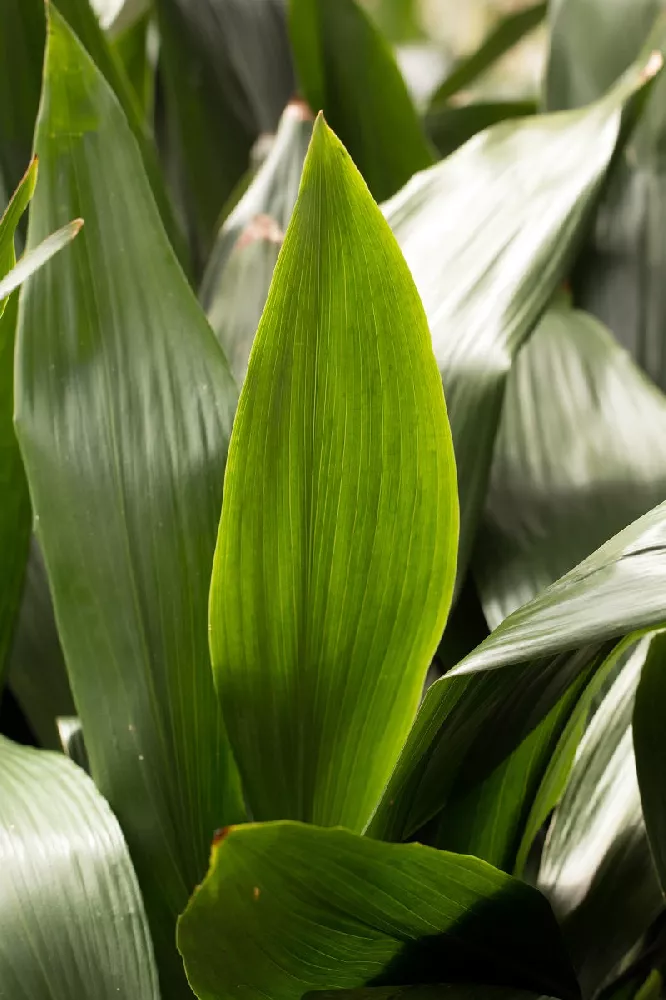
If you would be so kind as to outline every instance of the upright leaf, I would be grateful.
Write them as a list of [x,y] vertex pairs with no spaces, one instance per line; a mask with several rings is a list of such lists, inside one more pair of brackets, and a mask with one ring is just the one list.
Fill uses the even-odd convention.
[[164,233],[135,140],[112,90],[54,8],[49,25],[44,93],[36,137],[42,178],[30,215],[29,244],[74,213],[85,216],[87,224],[71,252],[40,273],[28,286],[22,302],[17,361],[17,426],[77,711],[82,721],[93,776],[121,822],[145,892],[166,994],[178,995],[183,977],[173,943],[175,917],[202,873],[211,829],[240,813],[237,781],[212,683],[207,644],[206,607],[225,460],[237,393],[223,356],[183,276]]
[[539,883],[552,902],[562,926],[585,996],[592,996],[647,929],[664,905],[646,840],[632,744],[631,721],[636,687],[649,643],[644,639],[622,670],[597,711],[582,742],[567,790],[555,814],[542,856]]
[[445,623],[453,587],[458,519],[454,461],[444,400],[423,309],[406,265],[384,219],[342,145],[320,117],[315,129],[294,214],[284,242],[242,390],[231,443],[210,601],[211,650],[218,691],[252,815],[257,819],[290,818],[362,829],[389,775],[418,705],[425,675]]
[[132,1000],[160,1000],[151,940],[137,881],[118,822],[90,779],[77,767],[62,756],[20,747],[0,737],[0,999],[5,1000]]
[[251,1000],[269,996],[277,1000],[297,1000],[310,990],[410,984],[419,985],[450,980],[532,988],[574,998],[577,992],[550,908],[535,890],[475,859],[435,851],[420,845],[389,845],[359,837],[343,830],[328,830],[292,823],[274,823],[233,828],[213,845],[209,873],[179,921],[178,940],[190,983],[200,1000],[219,1000],[237,992]]
[[569,570],[610,537],[658,503],[666,494],[666,398],[639,370],[630,357],[595,319],[564,304],[551,308],[517,358],[510,373],[494,455],[486,507],[473,564],[485,614],[492,628]]
[[637,771],[643,810],[652,852],[663,891],[666,893],[666,795],[663,766],[666,755],[663,723],[666,681],[666,639],[663,633],[653,639],[642,672],[636,696],[633,723],[633,729]]
[[348,149],[377,201],[390,197],[416,173],[432,164],[433,156],[407,89],[388,44],[356,0],[290,0],[290,28],[300,85],[307,101],[314,111],[324,110],[328,120]]
[[607,97],[583,111],[503,123],[476,137],[442,164],[417,176],[383,208],[414,277],[428,317],[450,415],[459,479],[461,535],[458,569],[460,580],[466,569],[485,495],[494,441],[500,416],[505,381],[512,359],[531,332],[566,269],[616,145],[623,103],[658,67],[658,60],[640,61]]

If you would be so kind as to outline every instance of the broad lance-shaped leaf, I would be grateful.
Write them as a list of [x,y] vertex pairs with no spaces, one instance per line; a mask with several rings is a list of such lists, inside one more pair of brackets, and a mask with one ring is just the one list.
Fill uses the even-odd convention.
[[[453,670],[429,688],[370,829],[375,836],[407,837],[440,811],[451,788],[445,779],[463,755],[468,754],[475,730],[470,733],[469,712],[479,713],[482,721],[500,719],[501,740],[494,730],[491,760],[498,764],[543,718],[582,671],[597,668],[622,637],[666,624],[666,503],[661,504],[623,530],[538,597],[506,618],[494,632]],[[468,762],[468,771],[481,777],[488,760]],[[508,723],[511,712],[515,721],[511,728]],[[451,714],[458,724],[452,730]],[[498,716],[498,704],[504,707]]]
[[632,714],[636,689],[650,640],[642,639],[597,710],[581,744],[568,787],[554,817],[543,852],[538,884],[554,904],[585,996],[593,995],[644,933],[664,906],[647,842],[632,746]]
[[151,940],[136,876],[118,822],[90,779],[77,767],[61,755],[20,747],[0,736],[0,999],[5,1000],[122,1000],[160,1000]]
[[593,318],[562,303],[549,310],[517,358],[509,375],[484,515],[472,564],[487,620],[493,628],[518,607],[537,595],[618,531],[660,502],[666,494],[666,397],[643,374],[610,334]]
[[241,384],[245,376],[251,347],[266,301],[279,251],[296,202],[305,157],[312,132],[312,113],[302,101],[294,100],[285,109],[270,153],[237,206],[230,214],[219,232],[205,272],[199,296],[212,327],[225,352],[237,381]]
[[190,983],[200,1000],[219,1000],[238,993],[251,1000],[269,996],[275,1000],[297,1000],[310,990],[367,986],[432,984],[448,980],[530,988],[566,998],[578,993],[550,907],[537,891],[476,859],[441,852],[419,845],[390,845],[345,832],[282,822],[240,827],[225,831],[212,848],[210,870],[178,923],[178,941]]
[[62,644],[94,778],[122,824],[144,890],[166,997],[182,991],[182,969],[173,944],[175,917],[203,872],[210,833],[221,821],[241,815],[238,786],[213,685],[207,645],[207,596],[221,501],[221,486],[237,393],[224,358],[179,267],[164,232],[132,132],[111,89],[59,15],[51,9],[44,90],[36,140],[42,174],[30,215],[29,246],[72,215],[84,215],[87,224],[73,246],[30,280],[22,300],[17,357],[16,424],[32,495],[37,532],[49,575]]
[[528,337],[566,269],[616,145],[623,104],[658,68],[660,59],[642,59],[600,102],[580,111],[503,123],[477,136],[441,164],[417,176],[383,208],[413,275],[429,320],[435,354],[442,374],[456,453],[462,523],[458,570],[460,580],[464,574],[485,496],[493,446],[500,417],[505,380],[515,354]]
[[211,650],[217,687],[250,810],[256,819],[289,818],[362,829],[387,780],[416,711],[426,673],[446,620],[454,578],[458,520],[454,459],[444,400],[423,309],[406,265],[386,223],[349,156],[320,116],[306,161],[298,201],[281,252],[241,394],[231,442],[210,599]]
[[301,90],[313,111],[323,110],[330,124],[346,146],[376,199],[381,200],[391,197],[418,171],[432,165],[434,157],[390,47],[357,0],[290,0],[290,31]]
[[664,714],[666,682],[666,639],[663,633],[653,639],[642,673],[636,696],[633,721],[633,733],[637,770],[643,811],[651,848],[663,892],[666,893],[666,794],[663,765],[666,758],[666,741],[664,737]]

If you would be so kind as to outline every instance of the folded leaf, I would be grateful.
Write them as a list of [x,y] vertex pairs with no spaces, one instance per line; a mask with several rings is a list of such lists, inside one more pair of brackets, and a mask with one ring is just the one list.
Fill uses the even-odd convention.
[[555,813],[543,853],[538,883],[551,900],[561,923],[585,996],[593,995],[647,929],[664,905],[646,840],[632,746],[631,721],[636,687],[649,643],[644,638],[621,671],[595,715],[582,742],[567,790]]
[[420,845],[388,845],[346,832],[290,823],[242,826],[222,833],[212,848],[210,871],[178,923],[178,941],[190,983],[200,1000],[219,1000],[239,991],[249,999],[269,996],[276,1000],[297,1000],[309,990],[409,984],[428,984],[450,979],[545,990],[563,998],[578,995],[550,908],[535,890],[476,859],[436,851]]
[[458,571],[462,580],[485,496],[494,440],[499,422],[505,380],[515,354],[529,336],[567,266],[616,145],[623,103],[658,69],[659,61],[642,59],[603,100],[581,111],[502,123],[475,138],[441,164],[415,178],[383,208],[414,277],[428,316],[435,352],[444,384],[456,452],[462,524]]
[[290,0],[290,30],[300,85],[307,102],[315,112],[323,110],[331,126],[341,138],[376,199],[382,200],[394,195],[416,172],[433,164],[433,154],[389,45],[356,0]]
[[42,175],[30,215],[29,246],[74,214],[86,217],[86,226],[71,248],[34,277],[25,290],[18,338],[16,420],[33,502],[37,532],[49,574],[60,635],[94,778],[121,822],[142,883],[167,997],[182,992],[182,971],[173,943],[175,918],[203,871],[210,832],[222,821],[242,815],[236,777],[214,691],[207,645],[207,596],[220,506],[222,479],[237,393],[227,365],[167,241],[132,132],[111,89],[54,8],[49,25],[44,92],[36,137]]
[[0,990],[0,996],[9,1000],[130,1000],[160,1000],[149,930],[136,878],[118,822],[90,779],[63,756],[20,747],[0,736]]
[[663,892],[666,892],[666,795],[664,791],[664,779],[663,764],[666,755],[663,724],[664,700],[664,689],[666,685],[666,640],[661,633],[653,639],[643,668],[636,695],[633,722],[633,736],[642,806],[653,856]]
[[266,300],[278,254],[295,205],[306,153],[312,132],[312,114],[303,101],[292,101],[285,109],[270,153],[245,193],[218,233],[202,282],[200,300],[229,361],[236,380],[241,384],[245,376],[250,351]]
[[458,518],[453,455],[443,395],[422,307],[406,264],[380,212],[342,145],[319,117],[305,165],[298,202],[286,237],[253,349],[234,424],[210,599],[211,649],[217,687],[248,803],[255,819],[290,818],[361,830],[385,785],[418,705],[425,675],[444,626],[453,587]]
[[510,373],[494,455],[486,508],[472,564],[487,620],[493,628],[518,607],[533,598],[618,531],[656,505],[666,494],[666,398],[640,371],[630,357],[595,319],[562,304],[549,310],[518,357]]

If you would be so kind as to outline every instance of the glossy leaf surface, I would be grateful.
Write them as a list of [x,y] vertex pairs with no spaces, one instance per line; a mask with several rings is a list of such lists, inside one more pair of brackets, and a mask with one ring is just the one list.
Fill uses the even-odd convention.
[[517,358],[509,375],[484,515],[473,564],[486,617],[492,628],[568,571],[618,531],[656,505],[666,496],[666,398],[646,377],[598,321],[563,304],[549,310]]
[[118,822],[90,779],[63,756],[20,747],[0,737],[0,988],[1,1000],[130,1000],[160,1000],[150,937],[138,884]]
[[225,461],[237,393],[225,361],[168,244],[132,133],[111,89],[54,9],[49,28],[45,89],[36,139],[42,178],[31,210],[29,246],[72,215],[85,216],[87,224],[76,242],[30,282],[22,301],[17,364],[17,428],[30,484],[37,531],[51,583],[59,631],[95,780],[122,823],[147,900],[165,994],[177,995],[183,977],[173,943],[175,918],[204,869],[208,839],[218,824],[241,814],[238,787],[213,686],[207,644],[206,607]]
[[666,795],[663,766],[666,753],[664,734],[664,717],[666,678],[666,640],[662,633],[653,639],[642,672],[636,696],[633,723],[633,735],[642,806],[653,856],[663,891],[666,892]]
[[342,140],[377,200],[383,200],[395,194],[414,174],[432,164],[433,156],[415,109],[389,46],[356,0],[290,0],[290,31],[301,89],[309,105],[315,112],[323,110],[329,123]]
[[276,1000],[296,1000],[309,990],[387,985],[438,983],[445,977],[547,990],[564,997],[577,995],[550,908],[535,890],[475,859],[436,851],[420,845],[389,845],[356,836],[344,830],[327,830],[288,822],[231,828],[213,847],[209,872],[179,922],[178,941],[190,982],[200,1000],[217,1000],[237,991],[249,999],[270,996]]
[[389,775],[418,705],[424,678],[446,621],[455,571],[458,517],[454,461],[446,410],[425,316],[409,271],[383,217],[342,145],[319,117],[305,165],[298,202],[287,233],[253,349],[234,424],[210,600],[211,649],[217,687],[250,808],[255,819],[289,818],[359,829],[365,824]]

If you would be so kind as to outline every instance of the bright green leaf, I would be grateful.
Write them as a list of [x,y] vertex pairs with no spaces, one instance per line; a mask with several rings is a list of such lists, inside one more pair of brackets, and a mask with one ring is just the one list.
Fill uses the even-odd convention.
[[361,830],[384,787],[416,711],[426,672],[446,621],[454,577],[458,519],[454,461],[444,401],[425,316],[407,266],[381,214],[342,145],[320,118],[316,125],[295,210],[282,249],[241,394],[230,449],[210,604],[211,649],[218,691],[250,808],[255,819],[292,818]]
[[150,937],[137,881],[118,822],[86,774],[62,756],[17,746],[0,737],[0,985],[0,998],[11,1000],[160,1000]]
[[666,797],[663,766],[666,756],[666,742],[664,738],[664,691],[666,683],[666,636],[662,633],[653,639],[642,673],[636,696],[633,724],[635,755],[643,810],[652,852],[663,890],[666,893]]
[[298,1000],[310,990],[359,987],[366,985],[430,984],[450,979],[531,988],[566,998],[578,994],[550,909],[537,891],[476,859],[449,854],[418,845],[391,845],[365,839],[343,830],[328,830],[288,822],[232,828],[213,847],[209,872],[178,923],[178,945],[184,957],[188,979],[200,1000],[220,1000],[238,992],[249,1000],[270,996],[274,1000]]
[[389,45],[356,0],[290,0],[290,28],[300,84],[305,97],[314,111],[323,110],[331,126],[339,135],[377,200],[386,199],[394,194],[418,171],[432,165],[433,155]]
[[180,269],[164,233],[136,143],[113,92],[54,8],[49,27],[44,93],[36,139],[42,175],[30,213],[29,246],[74,214],[86,217],[86,225],[73,246],[30,280],[23,296],[17,359],[17,427],[33,500],[36,526],[52,589],[59,630],[94,777],[123,826],[146,898],[165,994],[179,996],[183,973],[173,944],[175,917],[203,872],[210,833],[221,822],[241,816],[238,787],[213,686],[207,644],[206,608],[227,448],[237,393],[223,356]]

